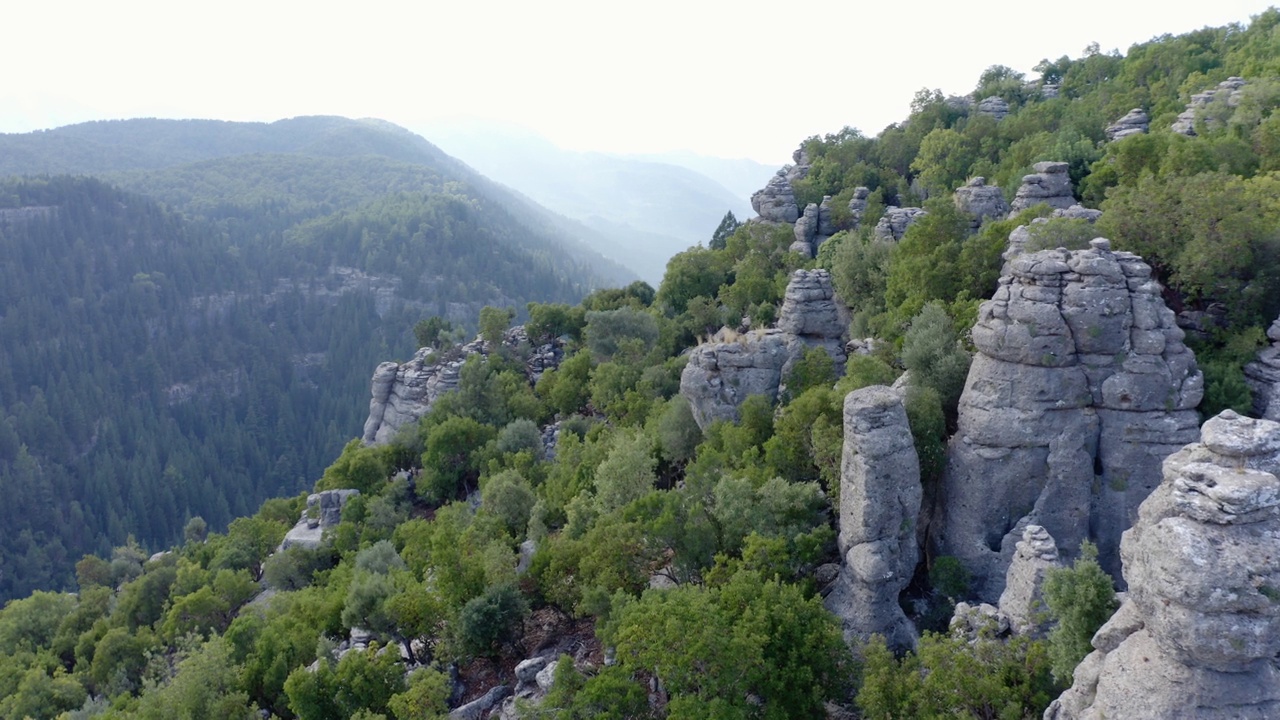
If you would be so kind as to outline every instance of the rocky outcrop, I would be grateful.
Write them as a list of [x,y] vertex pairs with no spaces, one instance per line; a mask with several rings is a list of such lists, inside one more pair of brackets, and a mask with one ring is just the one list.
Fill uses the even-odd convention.
[[739,405],[751,395],[764,395],[772,401],[776,399],[792,366],[812,347],[821,347],[831,356],[837,373],[842,373],[846,358],[844,336],[849,322],[848,311],[834,293],[829,273],[824,270],[796,270],[787,286],[776,327],[741,334],[722,332],[714,341],[694,347],[681,377],[680,393],[689,400],[696,421],[704,430],[715,420],[737,421]]
[[1006,571],[1025,522],[1043,526],[1066,553],[1074,553],[1085,538],[1097,543],[1103,567],[1117,576],[1119,533],[1132,525],[1138,506],[1159,482],[1159,460],[1196,437],[1197,407],[1203,393],[1203,378],[1146,263],[1131,253],[1110,251],[1108,241],[1098,238],[1082,251],[1050,250],[1014,257],[992,300],[983,303],[971,336],[977,350],[959,403],[957,432],[951,440],[938,508],[940,553],[958,557],[973,574],[975,591],[987,602],[995,602],[1004,588]]
[[1015,551],[1006,576],[1005,588],[999,599],[998,610],[1015,633],[1021,634],[1042,635],[1047,628],[1047,607],[1044,603],[1042,589],[1047,571],[1062,566],[1055,541],[1045,528],[1029,523],[1023,531],[1021,540],[1017,542]]
[[818,207],[818,221],[816,234],[817,239],[814,247],[820,246],[823,241],[836,233],[838,229],[833,218],[831,206],[831,196],[825,196]]
[[819,217],[819,206],[815,203],[809,203],[805,208],[801,217],[796,220],[794,230],[795,240],[789,248],[790,252],[796,252],[811,258],[815,256],[815,239],[818,233]]
[[1000,121],[1009,114],[1010,110],[1008,102],[997,96],[990,96],[977,102],[977,112],[981,115],[985,115],[993,117],[996,121]]
[[1072,194],[1071,181],[1068,173],[1069,165],[1063,162],[1042,162],[1033,164],[1034,174],[1024,176],[1011,205],[1010,218],[1026,209],[1039,204],[1046,204],[1053,208],[1067,208],[1078,203]]
[[1251,420],[1226,411],[1204,424],[1200,442],[1188,445],[1163,461],[1163,481],[1140,507],[1136,525],[1124,535],[1120,553],[1129,590],[1118,612],[1093,636],[1094,651],[1076,668],[1073,686],[1046,711],[1047,720],[1191,718],[1280,718],[1280,673],[1275,660],[1280,648],[1280,510],[1280,424],[1265,420]]
[[800,212],[791,183],[787,176],[789,168],[782,168],[769,181],[765,187],[752,195],[751,200],[752,207],[762,220],[780,223],[795,223],[800,216]]
[[884,386],[873,386],[851,392],[844,401],[844,440],[840,490],[839,547],[843,560],[839,575],[824,605],[841,619],[845,638],[852,647],[861,647],[874,633],[884,636],[891,647],[902,649],[914,647],[916,633],[897,600],[911,579],[919,556],[916,537],[916,527],[922,496],[919,465],[901,393]]
[[855,188],[853,195],[849,202],[848,207],[852,220],[852,229],[856,230],[861,227],[861,222],[867,206],[870,190],[865,187],[860,186]]
[[1272,342],[1271,346],[1260,351],[1256,360],[1245,366],[1244,371],[1246,381],[1253,394],[1253,412],[1262,418],[1280,422],[1280,317],[1268,328],[1267,335]]
[[924,209],[915,207],[889,207],[874,228],[874,235],[877,240],[888,242],[897,242],[901,239],[910,225],[927,213]]
[[1042,100],[1049,100],[1058,98],[1060,95],[1060,85],[1055,83],[1042,83],[1039,88]]
[[347,501],[352,497],[360,494],[357,489],[334,489],[308,495],[306,508],[297,524],[286,535],[278,549],[282,550],[297,546],[310,549],[317,547],[322,543],[324,530],[335,526],[341,522],[341,512]]
[[1139,108],[1134,108],[1113,124],[1107,127],[1104,131],[1109,141],[1119,140],[1131,135],[1147,133],[1149,129],[1150,119],[1146,112]]
[[1170,126],[1173,132],[1189,136],[1196,136],[1195,123],[1200,117],[1200,111],[1221,96],[1225,96],[1226,105],[1230,108],[1235,108],[1239,103],[1242,97],[1242,88],[1248,83],[1240,77],[1231,77],[1221,82],[1214,88],[1192,95],[1184,111],[1178,115],[1176,121]]
[[1002,219],[1008,215],[1010,209],[999,187],[987,185],[984,177],[975,177],[955,191],[953,198],[956,208],[970,216],[970,228],[976,231],[987,218]]
[[[461,369],[468,357],[474,354],[487,355],[491,350],[480,337],[468,343],[442,352],[430,347],[420,348],[410,361],[404,363],[384,362],[376,368],[372,379],[370,411],[364,427],[362,438],[365,444],[383,444],[389,442],[402,427],[414,424],[429,411],[438,397],[458,388]],[[563,356],[563,344],[557,340],[531,349],[525,364],[526,378],[535,384],[545,370],[557,367]],[[513,350],[528,346],[529,338],[524,326],[515,326],[504,333],[502,345]]]

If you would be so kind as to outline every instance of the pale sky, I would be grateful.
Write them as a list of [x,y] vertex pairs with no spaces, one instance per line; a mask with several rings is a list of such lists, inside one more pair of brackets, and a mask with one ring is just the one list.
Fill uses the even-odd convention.
[[0,132],[24,132],[94,119],[150,117],[269,121],[311,113],[382,118],[408,127],[463,115],[525,126],[567,149],[635,153],[680,150],[782,164],[802,139],[851,125],[871,136],[907,115],[911,98],[921,87],[968,94],[984,68],[1001,63],[1027,73],[1042,58],[1077,57],[1091,41],[1107,52],[1160,35],[1248,20],[1271,4],[1265,1],[1227,0],[1151,4],[1120,0],[1075,0],[1063,4],[1013,0],[885,2],[658,0],[626,4],[601,0],[295,2],[291,0],[223,0],[198,4],[181,0],[37,0],[5,8],[0,45]]

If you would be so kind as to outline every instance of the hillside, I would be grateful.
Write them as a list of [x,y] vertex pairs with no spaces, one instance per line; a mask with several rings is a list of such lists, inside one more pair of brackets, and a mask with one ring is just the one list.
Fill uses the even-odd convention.
[[[1280,554],[1280,321],[1280,11],[1269,10],[1249,24],[1157,38],[1120,53],[1043,61],[1036,80],[993,66],[964,98],[922,90],[908,118],[872,138],[849,128],[807,140],[753,200],[759,216],[671,259],[657,291],[642,282],[530,306],[522,324],[493,306],[476,312],[477,339],[425,331],[418,353],[388,352],[374,371],[367,444],[352,437],[308,490],[269,501],[215,533],[193,517],[172,549],[151,559],[130,542],[76,564],[77,593],[37,592],[0,609],[0,717],[397,718],[1048,718],[1276,717],[1279,712]],[[363,237],[396,236],[401,209],[420,202],[402,194],[292,225],[280,242],[321,249],[407,283],[421,253],[401,258]],[[140,212],[156,220],[120,219],[123,247],[175,215],[90,180],[108,201],[93,212]],[[427,197],[433,223],[474,221],[463,202]],[[27,196],[9,223],[51,223],[40,194]],[[163,293],[169,285],[145,267],[127,277],[128,293]],[[23,329],[22,352],[43,350],[38,326],[6,312]],[[195,263],[179,279],[226,287],[208,264]],[[217,252],[222,230],[183,243]]]
[[[671,256],[706,240],[727,211],[741,217],[749,215],[748,191],[734,192],[695,166],[697,156],[677,159],[620,157],[596,153],[567,151],[536,135],[490,124],[436,125],[423,131],[443,147],[489,177],[517,189],[544,206],[579,221],[603,235],[621,240],[611,256],[635,270],[644,280],[657,285]],[[703,167],[736,179],[741,187],[743,168],[730,162],[704,158]]]
[[413,135],[377,124],[324,118],[245,127],[234,123],[154,121],[98,123],[25,136],[1,136],[8,170],[99,172],[112,184],[66,177],[0,181],[3,289],[0,293],[0,430],[5,438],[0,467],[6,486],[23,489],[7,509],[8,529],[0,541],[0,598],[71,585],[74,560],[133,538],[151,548],[176,541],[186,518],[199,514],[217,529],[274,495],[294,492],[312,481],[346,437],[357,433],[367,399],[367,371],[383,356],[412,353],[412,325],[434,314],[471,327],[482,305],[522,308],[531,300],[573,302],[594,286],[618,283],[631,276],[560,232],[571,224],[473,173]]

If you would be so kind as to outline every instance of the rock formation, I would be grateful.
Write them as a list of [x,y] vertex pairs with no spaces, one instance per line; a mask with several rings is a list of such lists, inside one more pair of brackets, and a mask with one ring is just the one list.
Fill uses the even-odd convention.
[[1002,219],[1009,214],[1009,207],[999,187],[986,185],[985,177],[975,177],[956,190],[953,199],[958,210],[971,216],[970,227],[975,231],[988,218]]
[[787,174],[790,168],[782,168],[771,178],[765,187],[752,195],[751,202],[753,208],[760,218],[766,221],[781,223],[795,223],[800,216],[793,188]]
[[1011,205],[1010,218],[1026,209],[1042,203],[1054,208],[1064,209],[1076,204],[1072,191],[1070,178],[1068,174],[1069,164],[1062,162],[1039,162],[1032,167],[1036,173],[1024,176]]
[[1042,83],[1039,89],[1043,100],[1049,100],[1058,98],[1060,94],[1060,85],[1055,83]]
[[841,618],[846,641],[853,647],[861,646],[874,634],[882,634],[892,648],[913,648],[917,634],[898,603],[899,595],[910,581],[918,559],[916,527],[922,496],[919,465],[901,393],[884,386],[873,386],[851,392],[844,401],[844,441],[842,461],[838,544],[843,561],[836,583],[824,601],[827,608]]
[[1113,124],[1107,127],[1104,132],[1110,141],[1118,140],[1131,135],[1148,133],[1151,118],[1140,108],[1134,108]]
[[795,225],[795,242],[789,247],[789,251],[799,253],[811,258],[816,256],[818,248],[837,231],[832,218],[830,205],[831,197],[825,195],[821,204],[809,203]]
[[849,320],[847,309],[835,295],[829,273],[824,270],[796,270],[787,288],[775,328],[751,331],[740,335],[733,333],[693,348],[681,378],[680,392],[688,399],[699,426],[704,429],[717,420],[737,421],[739,405],[750,395],[763,395],[774,401],[792,367],[810,347],[823,347],[832,358],[838,374],[842,372],[845,360],[844,337]]
[[299,522],[287,533],[280,546],[280,551],[295,546],[311,549],[319,546],[323,538],[324,531],[340,523],[342,510],[349,498],[360,494],[358,490],[352,489],[325,490],[308,496],[306,507]]
[[815,239],[817,235],[819,220],[819,206],[815,203],[809,203],[805,208],[800,218],[796,221],[794,230],[795,240],[788,250],[810,257],[814,256]]
[[1043,632],[1047,623],[1047,607],[1044,603],[1042,592],[1045,576],[1048,570],[1062,566],[1056,544],[1052,536],[1040,525],[1028,524],[1023,531],[1021,540],[1017,542],[1015,551],[1006,576],[1005,588],[999,599],[998,610],[1015,633],[1039,635]]
[[1173,132],[1189,136],[1196,136],[1195,126],[1200,110],[1208,105],[1220,95],[1225,93],[1225,99],[1227,107],[1234,108],[1239,104],[1242,96],[1241,90],[1248,83],[1240,77],[1231,77],[1220,83],[1214,88],[1192,95],[1190,101],[1183,112],[1178,115],[1176,121],[1170,126]]
[[1253,394],[1253,411],[1259,416],[1269,420],[1280,421],[1280,317],[1268,328],[1267,337],[1273,341],[1271,346],[1260,351],[1257,360],[1248,364],[1244,369],[1245,379]]
[[860,186],[855,188],[853,195],[849,202],[848,207],[852,217],[852,229],[857,230],[861,225],[862,217],[866,209],[870,190],[864,186]]
[[[471,354],[487,355],[490,350],[482,339],[478,337],[472,341],[446,352],[427,347],[419,349],[410,361],[404,363],[384,362],[376,368],[372,379],[370,411],[364,427],[362,439],[365,444],[383,444],[389,442],[401,427],[415,423],[429,411],[438,397],[458,388],[461,368]],[[534,384],[545,370],[556,368],[563,356],[563,346],[558,340],[534,348],[526,361],[526,377]],[[504,346],[514,349],[528,344],[530,338],[522,325],[506,330],[502,342]]]
[[1119,534],[1133,523],[1137,507],[1159,482],[1159,460],[1195,437],[1198,420],[1195,409],[1203,394],[1203,378],[1146,263],[1131,253],[1110,251],[1108,241],[1099,237],[1082,251],[1049,250],[1014,257],[993,298],[982,304],[971,338],[977,349],[959,405],[957,433],[952,437],[938,505],[940,553],[958,557],[974,575],[974,586],[980,598],[994,603],[1004,588],[1006,570],[1022,532],[1021,519],[1043,526],[1065,552],[1074,553],[1084,538],[1097,543],[1102,567],[1117,575]]
[[987,115],[992,117],[998,122],[1008,115],[1010,110],[1009,105],[1006,101],[997,96],[991,96],[982,100],[977,103],[977,112],[982,115]]
[[902,208],[896,207],[889,207],[874,228],[874,235],[877,240],[888,242],[897,242],[901,239],[910,225],[927,213],[923,208],[909,207]]
[[1280,423],[1251,419],[1226,411],[1204,424],[1200,443],[1189,444],[1163,462],[1163,481],[1140,507],[1137,522],[1124,536],[1120,551],[1129,590],[1118,612],[1093,636],[1094,651],[1076,668],[1073,686],[1046,711],[1046,720],[1193,718],[1280,718],[1280,674],[1275,659],[1280,650],[1280,512]]

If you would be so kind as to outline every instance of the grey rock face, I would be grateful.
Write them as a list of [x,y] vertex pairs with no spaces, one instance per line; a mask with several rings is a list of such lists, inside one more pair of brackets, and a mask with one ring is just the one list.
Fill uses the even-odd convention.
[[913,207],[900,208],[896,207],[886,208],[886,210],[874,229],[874,235],[877,240],[888,242],[897,242],[901,239],[910,225],[927,213],[924,209]]
[[1022,182],[1011,205],[1010,218],[1026,209],[1042,203],[1054,208],[1067,208],[1077,203],[1072,193],[1071,182],[1068,174],[1069,164],[1061,162],[1041,162],[1033,165],[1034,173],[1023,177]]
[[870,190],[865,187],[860,186],[855,188],[853,196],[850,200],[848,207],[853,219],[853,230],[860,228],[863,215],[866,209]]
[[751,200],[752,207],[761,219],[772,222],[787,223],[795,223],[800,215],[791,182],[787,175],[790,168],[782,168],[770,179],[766,186],[752,195]]
[[990,116],[998,121],[1004,119],[1010,111],[1008,102],[997,96],[990,96],[978,102],[977,107],[977,113]]
[[1244,369],[1246,380],[1253,394],[1253,411],[1267,420],[1280,421],[1280,317],[1269,328],[1267,334],[1269,339],[1273,341],[1271,346],[1259,352],[1257,360],[1248,364]]
[[999,187],[986,185],[985,178],[975,177],[956,190],[953,199],[957,209],[971,216],[970,227],[975,230],[988,218],[1002,219],[1009,213],[1009,207]]
[[1274,659],[1280,650],[1280,529],[1280,423],[1244,418],[1228,410],[1204,424],[1201,441],[1186,446],[1163,462],[1163,482],[1140,507],[1136,525],[1125,533],[1120,552],[1129,589],[1121,608],[1093,637],[1094,650],[1077,669],[1073,685],[1044,715],[1051,720],[1118,718],[1280,718],[1280,679]]
[[[471,342],[446,352],[427,347],[419,349],[410,361],[404,363],[384,362],[377,367],[372,379],[370,410],[361,438],[365,444],[374,445],[388,443],[402,426],[414,424],[430,410],[437,398],[458,388],[461,368],[471,354],[487,355],[490,351],[483,340],[478,337]],[[558,340],[535,348],[526,363],[526,376],[532,384],[547,370],[557,367],[563,356],[563,346]],[[502,342],[505,347],[515,348],[528,343],[529,339],[523,325],[506,330]]]
[[967,96],[956,96],[952,95],[945,98],[944,103],[949,107],[955,110],[961,111],[966,113],[971,110],[974,104],[972,99]]
[[[836,233],[838,229],[833,219],[830,203],[831,203],[831,196],[824,196],[823,201],[819,204],[818,211],[817,238],[823,238],[828,237]],[[820,245],[823,240],[819,239],[816,244]]]
[[899,594],[908,585],[919,557],[916,538],[916,525],[922,497],[919,466],[901,394],[886,386],[872,386],[849,393],[844,402],[844,440],[841,477],[839,547],[844,561],[834,587],[825,600],[826,607],[841,618],[846,641],[856,647],[866,642],[873,634],[882,634],[893,648],[913,648],[917,634],[898,603]]
[[689,399],[696,422],[704,429],[717,420],[737,421],[739,407],[750,395],[763,395],[775,401],[793,364],[811,347],[823,347],[831,357],[838,373],[842,372],[845,360],[844,337],[849,320],[847,309],[835,295],[829,273],[824,270],[797,270],[788,284],[776,327],[768,329],[721,335],[718,339],[695,347],[681,376],[681,394]]
[[1131,135],[1148,133],[1151,118],[1140,108],[1134,108],[1113,124],[1107,127],[1104,132],[1109,140],[1114,141]]
[[1048,83],[1040,85],[1041,98],[1045,100],[1056,99],[1060,94],[1060,88],[1059,84]]
[[1062,566],[1055,541],[1045,528],[1038,525],[1028,524],[1018,542],[1006,576],[1005,588],[1000,597],[998,607],[1001,615],[1006,618],[1012,630],[1019,634],[1042,635],[1047,629],[1046,607],[1043,601],[1042,589],[1046,573],[1049,569]]
[[1117,576],[1119,533],[1132,525],[1138,506],[1159,482],[1159,460],[1196,437],[1198,403],[1203,395],[1203,378],[1146,263],[1131,253],[1110,251],[1107,240],[1099,238],[1083,251],[1045,251],[1014,257],[992,300],[983,303],[971,337],[977,349],[959,405],[957,431],[950,444],[938,507],[941,553],[958,557],[971,570],[979,598],[994,603],[1004,589],[1005,574],[1021,534],[1020,520],[1043,526],[1064,550],[1073,554],[1085,538],[1098,544],[1101,566]]
[[357,489],[334,489],[308,495],[306,509],[298,523],[287,533],[278,550],[282,550],[295,546],[310,548],[318,547],[323,540],[323,531],[340,523],[342,509],[350,498],[360,494]]
[[794,229],[795,241],[789,248],[792,252],[798,252],[810,258],[814,257],[815,251],[815,239],[818,235],[819,219],[819,206],[815,203],[809,203],[805,208],[802,216],[796,220]]
[[1212,88],[1203,92],[1192,95],[1190,100],[1185,109],[1170,127],[1173,132],[1189,136],[1196,136],[1195,123],[1199,115],[1199,111],[1222,94],[1226,93],[1226,104],[1233,109],[1238,105],[1242,96],[1241,89],[1248,83],[1240,77],[1231,77]]

